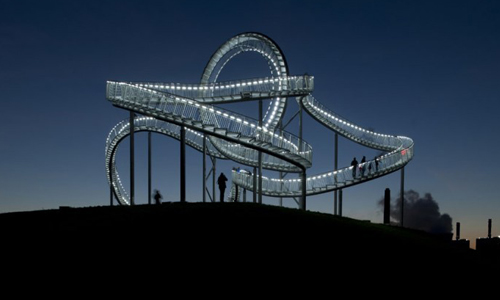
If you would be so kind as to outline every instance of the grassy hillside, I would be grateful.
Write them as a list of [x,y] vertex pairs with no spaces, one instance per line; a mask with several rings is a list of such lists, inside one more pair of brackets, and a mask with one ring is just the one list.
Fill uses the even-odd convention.
[[282,264],[291,262],[309,266],[326,267],[341,264],[356,266],[382,267],[388,269],[403,265],[410,268],[443,267],[449,268],[476,267],[489,267],[490,262],[478,256],[474,250],[465,251],[454,249],[451,244],[433,235],[413,230],[339,217],[332,215],[250,203],[165,203],[158,206],[138,205],[131,207],[126,206],[74,208],[0,214],[0,225],[3,230],[3,244],[11,248],[37,247],[51,253],[60,251],[66,253],[94,255],[133,253],[165,257],[192,257],[199,262],[212,259],[236,260],[250,265],[269,260]]

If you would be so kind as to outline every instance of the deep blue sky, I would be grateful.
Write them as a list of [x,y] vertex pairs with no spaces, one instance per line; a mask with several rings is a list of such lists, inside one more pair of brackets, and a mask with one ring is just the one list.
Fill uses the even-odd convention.
[[[146,1],[0,1],[0,96],[2,124],[0,128],[0,212],[58,208],[62,205],[77,206],[108,205],[109,193],[104,171],[104,145],[107,134],[117,122],[127,117],[127,112],[113,107],[105,98],[105,80],[141,81],[198,82],[207,60],[219,46],[234,35],[248,31],[260,32],[274,39],[286,55],[291,74],[308,73],[315,76],[315,97],[328,107],[359,125],[384,133],[410,136],[415,142],[415,159],[407,166],[405,187],[421,193],[431,193],[441,210],[462,224],[462,237],[472,240],[487,235],[487,219],[493,219],[493,235],[500,235],[500,206],[497,151],[500,147],[498,136],[500,89],[500,1]],[[381,222],[382,217],[377,203],[387,186],[396,195],[399,191],[399,172],[380,179],[344,190],[344,216]],[[179,189],[178,142],[166,137],[154,135],[154,186],[162,191],[167,201],[178,201]],[[312,174],[333,169],[333,134],[306,116],[304,137],[314,148],[314,165],[307,173]],[[266,63],[257,56],[248,55],[236,58],[220,76],[227,80],[268,75]],[[188,153],[189,201],[201,201],[201,154],[190,149]],[[137,203],[146,203],[145,135],[137,135]],[[340,166],[348,165],[353,156],[374,155],[372,151],[340,138]],[[331,213],[333,209],[333,193],[308,198],[308,209]],[[257,103],[227,106],[228,108],[256,117]],[[125,141],[119,155],[121,170],[126,179],[128,152]],[[230,172],[233,163],[220,161],[218,171]],[[297,107],[292,99],[287,115],[293,114]],[[278,204],[278,199],[265,198],[265,203]],[[297,207],[289,198],[285,205]],[[292,125],[289,130],[296,133],[298,129]]]

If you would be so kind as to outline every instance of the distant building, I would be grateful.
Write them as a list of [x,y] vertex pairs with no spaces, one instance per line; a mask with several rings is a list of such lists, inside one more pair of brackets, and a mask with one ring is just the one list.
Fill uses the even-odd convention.
[[465,239],[461,239],[460,236],[460,222],[457,222],[456,225],[456,239],[452,241],[452,245],[454,248],[467,250],[470,249],[470,241]]
[[457,240],[454,240],[452,241],[452,245],[454,248],[461,249],[465,250],[470,249],[470,241],[466,239],[461,239]]
[[491,238],[480,238],[476,239],[476,251],[487,254],[494,254],[500,256],[500,237],[495,237]]
[[490,218],[488,221],[488,233],[487,238],[480,238],[476,239],[476,251],[487,256],[496,258],[500,259],[500,237],[491,237],[491,233],[492,221]]

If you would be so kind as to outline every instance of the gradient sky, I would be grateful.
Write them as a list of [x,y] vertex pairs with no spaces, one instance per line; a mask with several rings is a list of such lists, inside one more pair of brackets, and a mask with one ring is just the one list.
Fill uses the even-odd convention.
[[[126,111],[113,107],[105,98],[106,80],[198,83],[206,63],[217,48],[234,35],[249,31],[260,32],[272,38],[284,52],[292,75],[310,74],[315,76],[315,98],[334,111],[361,126],[383,133],[410,136],[415,142],[415,157],[405,169],[405,188],[432,195],[439,205],[441,213],[449,214],[455,223],[461,222],[461,237],[470,239],[473,247],[476,238],[487,236],[487,219],[493,219],[493,235],[500,235],[500,204],[498,171],[500,78],[500,2],[496,1],[228,1],[44,1],[0,0],[0,97],[2,124],[0,128],[0,212],[51,209],[64,205],[79,207],[109,204],[109,191],[104,170],[104,145],[108,133],[115,124],[128,116]],[[395,197],[399,191],[400,177],[398,173],[344,190],[343,215],[354,218],[382,223],[382,214],[377,204],[388,187]],[[153,135],[154,184],[164,195],[164,201],[179,201],[179,142],[168,137]],[[311,175],[333,169],[334,134],[305,115],[304,138],[314,149],[313,167],[307,172]],[[258,55],[239,55],[221,74],[221,80],[269,76],[267,65]],[[190,148],[187,153],[188,201],[201,201],[202,154]],[[136,203],[147,203],[146,170],[146,134],[138,134],[136,146]],[[346,167],[354,156],[371,158],[376,152],[339,138],[339,164]],[[308,198],[308,210],[333,213],[333,192]],[[128,141],[124,141],[118,154],[120,173],[128,179]],[[257,116],[257,102],[225,106],[253,117]],[[229,173],[235,163],[218,160],[218,171]],[[298,109],[292,98],[287,111],[287,119]],[[297,207],[293,199],[285,199],[284,206]],[[264,197],[264,203],[278,204],[278,199]],[[298,133],[295,122],[287,130]]]

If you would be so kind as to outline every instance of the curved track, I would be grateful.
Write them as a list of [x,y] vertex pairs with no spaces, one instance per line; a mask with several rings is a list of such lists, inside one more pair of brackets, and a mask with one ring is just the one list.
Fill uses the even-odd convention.
[[[140,113],[134,121],[134,130],[158,132],[179,139],[180,126],[186,127],[186,144],[202,152],[204,135],[209,139],[207,152],[212,156],[233,160],[244,165],[257,167],[259,163],[259,152],[263,153],[262,167],[270,170],[290,172],[301,172],[312,165],[312,147],[294,134],[277,129],[286,108],[286,99],[295,97],[298,104],[317,121],[348,139],[367,147],[384,151],[385,154],[360,166],[364,171],[353,178],[352,166],[307,177],[305,186],[307,195],[319,194],[354,185],[391,173],[405,166],[413,158],[413,141],[407,137],[386,135],[364,129],[341,118],[313,98],[314,76],[289,76],[287,63],[280,49],[269,37],[256,33],[244,33],[231,38],[216,51],[206,66],[199,84],[131,82],[118,82],[108,81],[106,97],[115,106]],[[226,64],[237,55],[248,51],[255,51],[266,59],[270,67],[271,77],[217,83],[217,78]],[[115,164],[116,152],[121,141],[130,134],[130,124],[128,119],[116,125],[109,134],[106,142],[105,155],[107,178],[119,202],[126,205],[131,202],[120,180]],[[279,179],[262,177],[262,195],[279,197],[293,197],[302,195],[302,179]],[[220,108],[213,105],[241,101],[252,101],[262,99],[272,99],[262,122]],[[253,189],[254,177],[246,171],[232,171],[232,183],[247,189]]]

